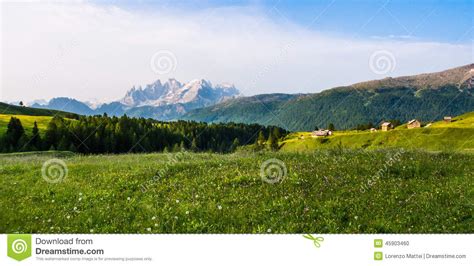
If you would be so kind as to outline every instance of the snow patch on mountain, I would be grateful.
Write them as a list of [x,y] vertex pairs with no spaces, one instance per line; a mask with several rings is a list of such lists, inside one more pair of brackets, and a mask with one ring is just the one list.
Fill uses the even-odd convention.
[[202,107],[221,102],[221,101],[239,96],[240,92],[236,89],[234,85],[227,83],[213,86],[211,82],[203,79],[196,79],[186,83],[182,83],[174,79],[170,79],[163,84],[160,80],[142,87],[132,87],[120,101],[123,104],[129,107],[150,106],[159,106],[182,103],[183,104],[191,103]]
[[101,103],[100,101],[93,99],[85,101],[79,101],[71,98],[61,97],[54,98],[49,101],[38,100],[31,103],[31,107],[59,110],[75,113],[83,115],[107,114],[113,116],[120,116],[124,114],[134,117],[139,117],[152,118],[160,120],[172,120],[178,118],[187,112],[194,109],[205,107],[219,103],[223,101],[241,96],[240,92],[236,89],[234,85],[227,83],[213,86],[210,81],[202,79],[196,79],[186,83],[182,83],[175,79],[170,79],[165,82],[158,80],[151,84],[144,86],[133,86],[121,100],[105,103]]

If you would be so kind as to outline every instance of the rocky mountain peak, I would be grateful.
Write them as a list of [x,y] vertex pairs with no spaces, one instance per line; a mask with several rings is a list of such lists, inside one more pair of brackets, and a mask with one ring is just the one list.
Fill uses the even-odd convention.
[[143,88],[132,87],[120,101],[120,102],[129,107],[146,106],[158,106],[181,103],[193,103],[204,106],[217,103],[223,100],[240,95],[240,93],[233,85],[227,84],[218,85],[214,87],[210,81],[203,79],[195,79],[186,83],[182,83],[175,79],[170,79],[164,83],[158,80],[151,84],[147,85]]

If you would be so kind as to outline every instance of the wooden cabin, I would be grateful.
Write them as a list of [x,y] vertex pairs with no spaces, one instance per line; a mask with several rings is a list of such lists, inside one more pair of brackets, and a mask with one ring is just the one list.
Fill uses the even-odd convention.
[[393,129],[393,124],[390,122],[383,122],[381,125],[381,130],[384,131],[388,131],[392,129]]
[[332,131],[328,130],[316,130],[318,131],[313,131],[312,133],[312,137],[321,137],[330,136],[332,135]]
[[411,120],[407,123],[407,128],[409,129],[416,128],[420,128],[421,126],[421,125],[420,121],[419,121],[415,119]]

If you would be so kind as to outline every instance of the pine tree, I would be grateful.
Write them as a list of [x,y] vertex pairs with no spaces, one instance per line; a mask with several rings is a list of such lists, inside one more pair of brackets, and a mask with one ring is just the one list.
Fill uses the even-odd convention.
[[57,149],[61,151],[67,151],[69,148],[70,144],[65,136],[64,135],[61,139],[61,140],[58,145]]
[[60,139],[60,133],[58,129],[58,127],[56,123],[56,119],[53,118],[49,123],[45,134],[45,142],[48,148],[49,147],[57,145]]
[[238,138],[235,138],[232,143],[231,150],[232,152],[236,150],[240,145],[240,142]]
[[278,140],[272,131],[269,136],[268,143],[269,148],[274,151],[278,150]]
[[27,134],[23,134],[18,141],[17,146],[16,152],[17,151],[21,151],[19,152],[25,151],[29,151],[31,146],[30,143],[29,138],[25,135]]
[[220,146],[219,144],[219,151],[220,153],[224,153],[227,152],[227,147],[229,147],[225,142],[224,140],[223,143],[222,141]]
[[184,141],[181,141],[180,146],[180,151],[182,152],[186,151],[186,147]]
[[191,150],[194,152],[197,152],[198,150],[198,148],[196,138],[193,138],[191,146]]
[[258,137],[257,137],[255,142],[255,146],[254,150],[257,151],[259,151],[263,149],[264,147],[265,137],[263,132],[261,131],[259,131]]
[[335,130],[335,127],[333,123],[329,123],[328,128],[328,130],[333,131]]
[[281,138],[281,134],[279,129],[278,127],[274,127],[273,130],[274,137],[278,140]]
[[41,150],[42,147],[41,138],[37,124],[36,120],[34,123],[34,126],[32,130],[32,137],[30,143],[31,147],[35,149],[36,150]]
[[20,148],[22,147],[18,147],[19,141],[21,137],[25,134],[24,129],[22,125],[20,120],[14,117],[11,117],[9,122],[7,126],[7,131],[5,135],[5,139],[8,144],[12,146],[13,150],[17,150],[15,149]]
[[77,152],[77,150],[74,144],[72,143],[71,143],[68,149],[69,151],[73,152]]
[[261,131],[260,131],[257,139],[257,143],[259,146],[263,146],[263,145],[265,141],[265,136],[263,132]]
[[0,136],[0,152],[8,152],[8,144],[4,136]]

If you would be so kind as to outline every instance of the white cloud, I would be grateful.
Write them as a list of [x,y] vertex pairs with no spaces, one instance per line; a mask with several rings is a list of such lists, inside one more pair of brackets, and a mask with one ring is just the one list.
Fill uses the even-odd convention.
[[[97,98],[104,100],[113,100],[122,96],[133,85],[150,83],[157,79],[176,78],[184,82],[198,77],[208,79],[215,83],[232,82],[246,95],[274,92],[316,92],[326,88],[382,77],[372,72],[368,62],[372,53],[379,50],[391,51],[397,62],[393,72],[386,75],[394,76],[435,71],[470,63],[472,57],[470,45],[424,42],[418,40],[378,39],[370,38],[366,40],[340,36],[336,37],[305,29],[301,26],[287,23],[281,24],[270,19],[257,9],[239,7],[198,10],[184,10],[159,9],[143,11],[125,9],[113,6],[102,6],[79,2],[73,4],[49,3],[2,3],[2,88],[4,100],[28,100],[65,96],[81,99]],[[150,66],[151,57],[159,50],[170,50],[176,56],[177,64],[175,71],[161,75],[156,74]]]

